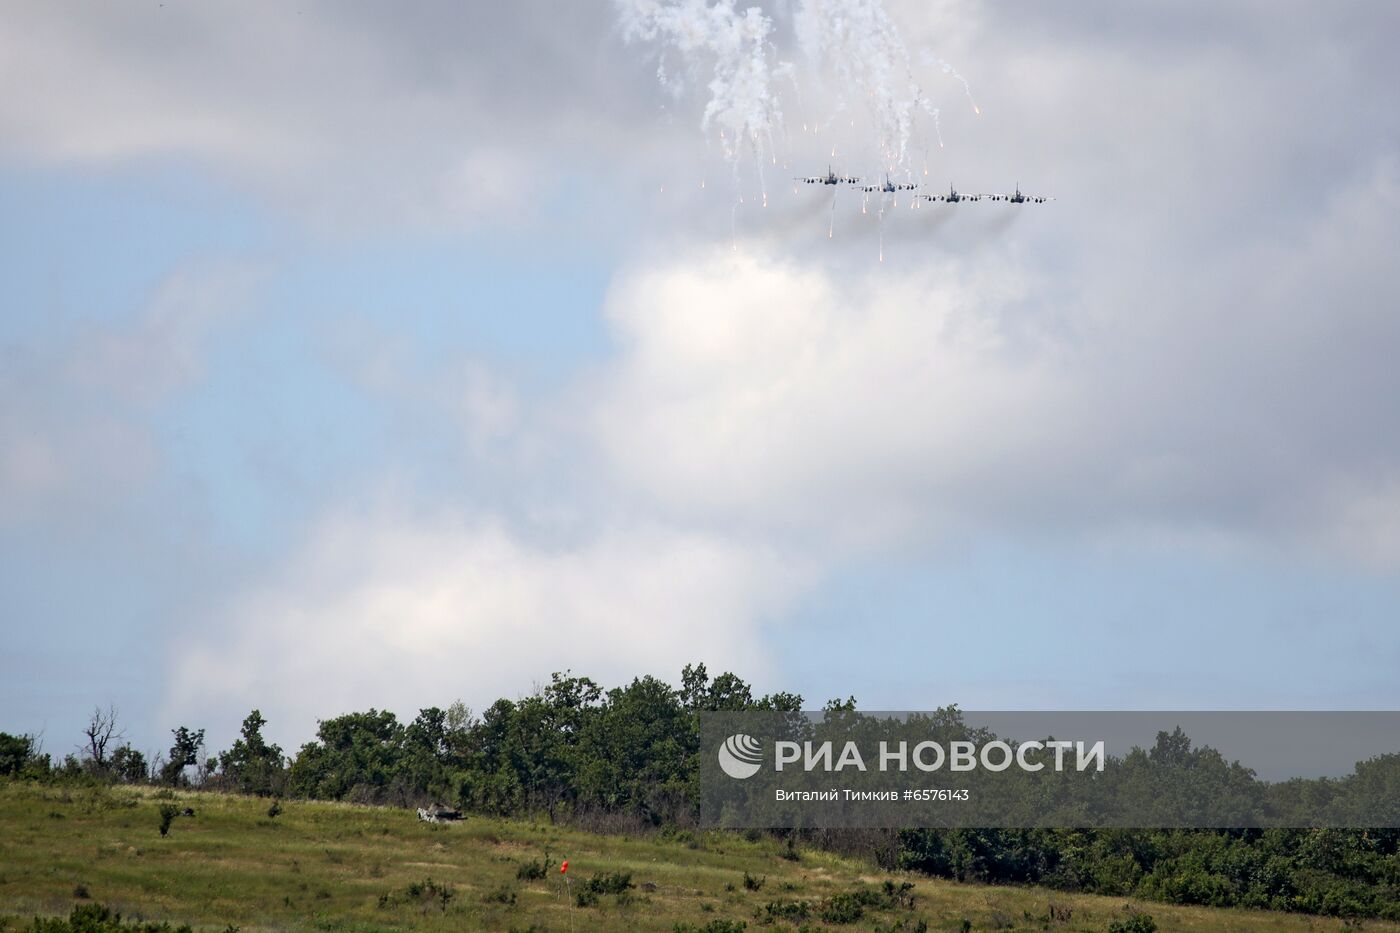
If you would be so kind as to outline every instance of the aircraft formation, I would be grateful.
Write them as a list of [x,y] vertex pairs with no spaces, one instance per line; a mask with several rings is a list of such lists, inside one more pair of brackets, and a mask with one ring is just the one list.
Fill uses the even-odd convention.
[[[915,191],[921,186],[916,183],[895,183],[886,175],[883,183],[862,184],[863,179],[857,176],[837,175],[829,166],[826,174],[814,176],[797,176],[794,181],[809,184],[832,186],[848,185],[868,193],[894,194],[900,191]],[[1052,197],[1024,194],[1017,185],[1013,194],[997,193],[960,193],[951,184],[947,194],[917,194],[914,198],[930,202],[957,203],[965,201],[991,200],[1015,204],[1042,203],[1056,199]]]

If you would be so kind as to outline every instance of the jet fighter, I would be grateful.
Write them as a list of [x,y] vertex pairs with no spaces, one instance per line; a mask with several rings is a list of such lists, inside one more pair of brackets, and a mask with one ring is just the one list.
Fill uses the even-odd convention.
[[892,194],[902,190],[914,190],[919,186],[914,183],[902,183],[896,184],[891,182],[887,173],[883,185],[874,184],[861,186],[861,190],[868,192],[879,192],[887,194]]
[[948,195],[918,195],[925,200],[935,202],[957,203],[963,201],[977,201],[985,197],[990,197],[990,195],[978,194],[959,194],[951,184]]
[[832,186],[842,184],[857,184],[862,180],[858,177],[836,175],[828,165],[828,172],[823,176],[814,176],[796,177],[794,180],[810,184],[819,184]]
[[998,200],[1017,204],[1028,203],[1042,203],[1056,199],[1052,197],[1024,195],[1019,188],[1019,184],[1017,184],[1014,195],[991,195],[991,200]]

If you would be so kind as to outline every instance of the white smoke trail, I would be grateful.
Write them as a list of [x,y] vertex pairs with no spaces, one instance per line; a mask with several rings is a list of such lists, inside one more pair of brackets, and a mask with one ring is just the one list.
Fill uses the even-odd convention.
[[[777,59],[774,20],[759,5],[737,6],[751,0],[614,0],[625,39],[660,45],[657,79],[665,89],[678,98],[688,85],[705,87],[709,94],[699,123],[707,141],[717,137],[720,150],[733,168],[737,205],[730,218],[733,227],[738,204],[745,203],[739,167],[752,157],[759,204],[769,204],[763,166],[765,156],[776,166],[775,139],[786,144],[785,166],[794,143],[783,127],[779,82],[794,93],[804,137],[836,123],[857,127],[855,116],[838,121],[834,117],[862,99],[868,107],[873,142],[848,147],[849,139],[832,141],[831,160],[838,159],[838,148],[880,154],[883,172],[914,172],[912,143],[917,133],[923,157],[922,174],[927,175],[928,140],[915,124],[922,114],[942,148],[940,110],[925,96],[914,76],[908,51],[882,0],[766,0],[784,15],[819,87],[803,104],[794,67]],[[925,53],[919,62],[937,64],[943,73],[960,82],[975,110],[969,84],[949,63]],[[804,113],[816,100],[828,102],[828,113]],[[835,196],[828,234],[833,235]],[[680,68],[666,67],[679,58]]]
[[829,71],[849,96],[866,99],[873,114],[886,169],[906,167],[910,140],[914,130],[916,111],[927,104],[912,74],[908,55],[898,30],[879,0],[803,0],[793,19],[798,40],[809,62],[819,73]]
[[710,96],[701,120],[702,130],[719,129],[726,157],[734,162],[748,150],[760,154],[771,138],[773,128],[781,125],[781,114],[773,87],[774,78],[786,73],[788,66],[770,64],[772,21],[757,5],[738,10],[734,0],[615,0],[625,39],[658,42],[676,50],[693,74],[708,67]]
[[968,100],[975,113],[980,114],[980,109],[974,100],[969,82],[952,64],[928,52],[924,52],[921,56],[921,62],[937,65],[944,74],[948,75],[960,83],[964,90]]

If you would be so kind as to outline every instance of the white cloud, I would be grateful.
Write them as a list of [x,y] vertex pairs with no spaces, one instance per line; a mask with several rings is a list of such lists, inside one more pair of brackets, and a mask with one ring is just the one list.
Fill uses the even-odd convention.
[[615,289],[608,310],[625,347],[620,363],[602,379],[594,419],[601,444],[620,475],[649,489],[664,506],[699,519],[817,529],[848,542],[921,522],[957,521],[970,488],[1004,484],[1000,495],[1015,496],[1014,483],[1032,463],[1047,466],[1078,410],[1064,352],[1048,344],[1033,351],[1009,337],[997,314],[1024,289],[1018,277],[944,262],[912,275],[866,275],[843,281],[826,271],[776,258],[716,251],[637,273]]
[[[1017,247],[1026,235],[960,247],[954,256],[868,265],[844,257],[820,265],[804,257],[805,242],[745,241],[738,252],[700,248],[638,266],[621,277],[607,303],[621,353],[597,380],[589,421],[612,469],[673,516],[775,533],[816,530],[827,542],[896,547],[910,535],[939,538],[973,529],[983,533],[1189,534],[1208,541],[1335,556],[1337,521],[1353,528],[1362,505],[1339,498],[1339,490],[1356,490],[1362,501],[1397,475],[1400,447],[1386,425],[1400,382],[1391,361],[1400,341],[1393,278],[1377,246],[1400,240],[1394,162],[1386,157],[1269,238],[1224,243],[1201,265],[1168,251],[1146,264],[1133,247],[1054,263]],[[1179,275],[1175,288],[1147,284],[1144,275]],[[1052,308],[1040,294],[1047,287],[1057,292]]]
[[186,636],[176,650],[178,674],[168,701],[171,714],[233,728],[235,712],[256,705],[279,720],[278,734],[304,736],[314,719],[375,704],[411,716],[421,706],[463,698],[478,708],[569,668],[612,685],[646,671],[674,677],[685,663],[701,659],[754,674],[769,664],[754,635],[761,619],[780,613],[800,585],[803,570],[764,547],[654,525],[607,528],[567,542],[534,540],[489,518],[431,517],[388,507],[368,514],[341,513],[324,518],[284,569]]
[[[565,173],[630,145],[620,126],[632,113],[623,73],[597,66],[613,40],[606,6],[438,3],[408,11],[375,4],[304,0],[295,4],[256,2],[233,6],[172,2],[163,6],[86,8],[69,3],[11,5],[0,11],[0,75],[0,138],[9,159],[87,168],[188,161],[255,194],[265,202],[329,229],[378,229],[398,225],[456,229],[507,225],[558,198]],[[577,148],[568,164],[544,153],[563,144]]]
[[[424,417],[393,420],[416,439],[462,430],[472,485],[492,460],[491,490],[443,490],[442,516],[390,508],[364,516],[340,501],[318,503],[323,518],[280,569],[216,605],[180,643],[171,711],[223,715],[229,728],[255,702],[299,731],[316,717],[377,702],[403,712],[459,695],[480,704],[566,666],[608,680],[704,659],[761,673],[760,628],[850,550],[893,552],[915,538],[1028,533],[1134,540],[1176,538],[1338,554],[1395,569],[1396,376],[1396,110],[1375,88],[1394,84],[1394,55],[1374,51],[1389,13],[1280,16],[1271,8],[1203,4],[1126,15],[1113,3],[1007,10],[958,2],[898,5],[911,47],[955,60],[972,81],[984,115],[962,106],[962,89],[927,66],[918,77],[944,104],[946,150],[931,151],[929,185],[997,189],[1016,183],[1061,199],[1030,212],[987,203],[898,214],[879,226],[847,191],[829,241],[826,192],[788,193],[787,175],[824,169],[834,142],[838,170],[871,171],[854,127],[806,140],[793,107],[782,167],[767,168],[770,208],[730,203],[754,182],[702,171],[700,108],[682,99],[663,117],[650,63],[621,47],[604,4],[452,4],[406,7],[312,2],[87,10],[37,2],[1,12],[0,140],[12,157],[89,166],[181,157],[214,166],[270,200],[320,218],[498,226],[535,204],[626,186],[638,199],[583,221],[590,236],[646,200],[645,238],[606,302],[617,353],[551,403],[531,399],[488,359],[451,374],[420,374],[411,336],[368,348],[360,382]],[[139,407],[198,377],[204,316],[176,301],[123,332],[98,334],[40,367],[65,379],[0,373],[0,514],[18,502],[63,501],[79,488],[117,497],[123,476],[146,476],[155,455],[142,417],[108,419],[108,407],[25,407],[12,400],[47,391],[109,392]],[[494,500],[483,518],[460,502]],[[874,262],[882,229],[889,262]]]

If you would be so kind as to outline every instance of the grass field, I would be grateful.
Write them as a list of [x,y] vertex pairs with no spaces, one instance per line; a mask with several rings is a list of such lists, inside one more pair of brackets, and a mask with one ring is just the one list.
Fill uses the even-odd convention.
[[[916,930],[921,919],[930,931],[997,930],[1104,931],[1131,910],[1123,899],[1072,895],[1032,888],[987,887],[881,873],[869,864],[810,850],[791,861],[777,842],[706,833],[667,839],[596,835],[528,821],[479,818],[448,826],[425,825],[407,810],[289,801],[280,816],[268,818],[268,800],[184,792],[167,802],[148,789],[83,790],[0,783],[0,929],[18,929],[35,915],[60,915],[88,899],[109,905],[127,917],[187,923],[208,930],[399,930],[671,930],[678,922],[702,926],[719,919],[745,921],[750,929]],[[1350,929],[1337,919],[1136,903],[1165,931],[1327,931]],[[821,919],[834,894],[881,891],[886,880],[912,884],[913,905],[884,903],[864,906],[857,921],[836,926]],[[595,874],[629,872],[634,886],[625,895],[601,894],[593,906],[579,907],[573,895]],[[194,817],[177,817],[165,839],[158,833],[159,804],[195,808]],[[541,879],[519,879],[520,865],[547,859],[551,868]],[[800,901],[809,904],[807,919],[778,920],[765,927],[770,903],[777,913],[801,911]],[[1400,930],[1395,924],[1367,921],[1366,931]],[[567,880],[556,871],[562,857],[571,862]],[[745,872],[761,887],[745,886]]]

